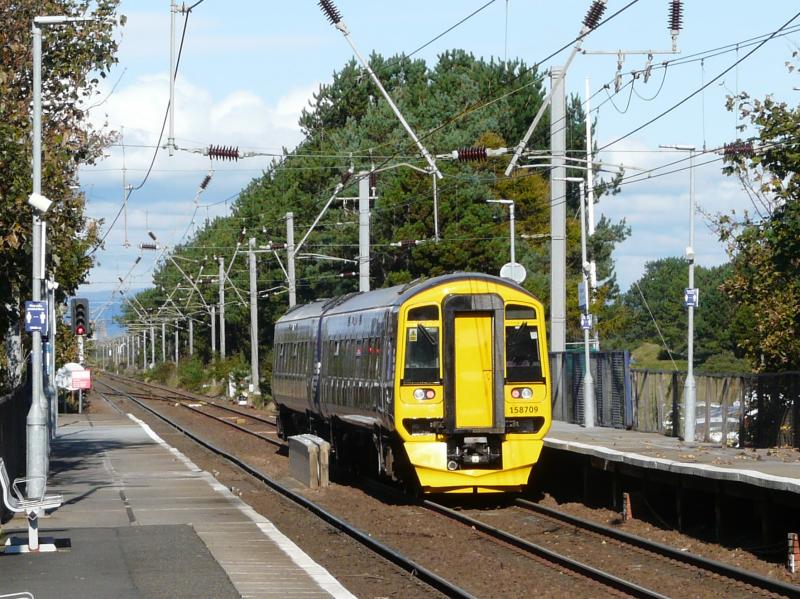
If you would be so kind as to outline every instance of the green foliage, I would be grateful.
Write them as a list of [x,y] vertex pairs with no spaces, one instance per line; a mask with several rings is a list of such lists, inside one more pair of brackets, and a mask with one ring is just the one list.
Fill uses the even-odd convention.
[[117,0],[20,0],[0,3],[0,167],[0,273],[0,332],[19,325],[19,305],[31,290],[31,231],[32,209],[25,201],[32,190],[31,170],[32,36],[31,29],[33,18],[39,15],[96,15],[98,20],[76,24],[43,26],[43,75],[42,79],[43,121],[42,193],[57,203],[47,214],[48,267],[59,283],[57,302],[69,296],[85,279],[92,262],[86,252],[97,241],[97,224],[88,222],[84,215],[85,197],[73,190],[79,165],[94,162],[111,138],[93,129],[86,121],[83,105],[98,93],[98,77],[104,77],[115,62],[116,42],[112,37]]
[[[686,359],[688,322],[686,309],[683,304],[683,293],[688,283],[688,263],[680,258],[667,258],[646,263],[644,274],[622,298],[622,305],[625,312],[622,339],[625,344],[636,344],[647,341],[658,345],[665,353],[664,358]],[[737,310],[735,306],[720,289],[731,273],[730,265],[710,268],[695,266],[695,286],[700,289],[700,305],[695,311],[695,336],[694,357],[697,364],[721,352],[731,352],[742,358],[743,353],[738,346],[739,336],[748,323]]]
[[177,371],[178,383],[180,387],[192,391],[200,391],[206,381],[206,373],[205,368],[201,360],[196,357],[190,359],[186,359],[179,362]]
[[[378,170],[374,204],[371,213],[371,286],[375,288],[456,271],[498,272],[510,256],[508,210],[485,202],[491,198],[514,199],[516,207],[517,258],[530,273],[524,285],[547,303],[549,296],[549,185],[546,176],[532,170],[520,170],[509,180],[502,175],[508,159],[491,158],[483,162],[437,161],[445,179],[437,183],[440,242],[434,242],[434,213],[431,176],[408,167],[426,168],[425,162],[369,78],[351,60],[321,88],[299,120],[307,139],[243,189],[228,217],[207,222],[193,237],[173,252],[190,276],[216,274],[219,266],[205,248],[212,247],[228,261],[240,246],[231,274],[231,283],[240,290],[249,288],[244,252],[249,237],[281,243],[286,239],[285,213],[294,212],[296,241],[300,240],[352,162],[355,172]],[[544,98],[541,75],[520,62],[502,63],[481,61],[464,51],[456,50],[442,54],[434,66],[402,55],[386,59],[374,53],[369,60],[412,127],[434,155],[469,146],[499,147],[512,145],[521,138]],[[354,267],[336,261],[303,259],[306,252],[353,260],[358,248],[357,205],[351,200],[336,200],[303,246],[297,264],[297,303],[356,291],[357,279],[338,276]],[[274,321],[286,311],[285,274],[271,254],[259,254],[258,289],[272,291],[258,303],[263,382],[270,373],[265,364],[272,341]],[[184,278],[171,261],[164,261],[154,274],[154,287],[138,296],[139,303],[158,314],[168,297],[178,305],[194,305],[196,318],[207,322],[208,315],[195,290],[172,292]],[[610,248],[627,235],[627,226],[602,221],[592,245],[604,283],[599,295],[602,304],[610,303],[616,294]],[[226,285],[226,348],[230,354],[249,353],[249,307]],[[580,276],[580,258],[577,185],[572,185],[567,198],[570,288],[574,288]],[[580,101],[572,97],[567,109],[568,151],[583,151],[585,121]],[[195,326],[196,349],[205,361],[210,360],[209,327]],[[549,144],[549,117],[545,117],[530,142],[531,149],[546,150]],[[208,305],[217,303],[217,281],[200,285],[200,292]],[[354,177],[339,196],[352,197],[358,193]],[[214,362],[209,368],[221,380],[224,368]],[[422,243],[397,247],[393,242],[422,239]],[[130,309],[123,320],[137,320]],[[581,336],[576,324],[572,334]]]
[[752,373],[752,367],[746,359],[738,358],[731,352],[722,352],[712,356],[698,367],[697,373]]
[[172,362],[161,362],[156,364],[154,368],[146,373],[146,380],[170,385],[174,384],[176,375],[175,364]]
[[[750,326],[740,328],[739,345],[751,362],[764,371],[800,370],[800,180],[796,174],[800,169],[800,109],[766,96],[763,100],[752,99],[745,93],[729,99],[728,108],[734,111],[738,107],[744,122],[755,130],[755,152],[750,155],[731,155],[726,157],[725,173],[738,178],[752,203],[752,208],[739,217],[735,213],[718,215],[717,223],[720,240],[727,242],[734,270],[722,289],[737,305],[741,314],[747,315]],[[798,51],[786,65],[791,73],[797,74]]]

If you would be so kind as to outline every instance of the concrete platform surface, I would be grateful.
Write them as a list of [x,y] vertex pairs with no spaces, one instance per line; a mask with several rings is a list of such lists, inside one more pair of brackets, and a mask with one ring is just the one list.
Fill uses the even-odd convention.
[[757,450],[722,447],[703,443],[686,443],[677,438],[651,433],[599,427],[587,429],[578,425],[555,421],[545,440],[545,447],[589,455],[595,458],[641,467],[720,480],[734,481],[775,490],[792,492],[800,494],[800,451],[791,448],[770,450],[761,449]]
[[[40,519],[40,537],[54,537],[60,550],[49,554],[0,555],[0,595],[28,592],[38,599],[72,597],[102,598],[199,597],[354,597],[342,585],[269,522],[177,450],[167,445],[145,424],[132,417],[116,416],[103,419],[71,416],[64,419],[53,447],[48,492],[63,494],[65,503],[52,514]],[[10,537],[27,536],[26,520],[18,516],[3,527],[0,546]]]

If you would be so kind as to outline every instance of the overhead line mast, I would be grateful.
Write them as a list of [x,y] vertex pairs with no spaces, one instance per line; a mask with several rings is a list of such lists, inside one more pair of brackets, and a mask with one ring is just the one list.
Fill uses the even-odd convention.
[[342,19],[341,14],[331,0],[319,0],[318,4],[326,15],[328,19],[343,35],[358,59],[388,103],[396,116],[409,135],[417,146],[421,153],[428,163],[432,173],[439,179],[444,178],[436,165],[435,160],[418,138],[407,122],[398,108],[372,69],[359,52],[350,37],[349,29]]

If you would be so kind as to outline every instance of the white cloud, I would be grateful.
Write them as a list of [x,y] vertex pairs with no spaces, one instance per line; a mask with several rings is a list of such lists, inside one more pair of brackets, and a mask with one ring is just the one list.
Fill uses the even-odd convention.
[[[641,277],[645,262],[671,256],[682,256],[689,243],[689,182],[688,159],[654,173],[680,169],[676,172],[623,185],[620,195],[601,198],[596,211],[615,221],[625,218],[632,231],[630,237],[618,247],[614,255],[618,281],[622,290],[627,290],[633,282]],[[698,210],[695,216],[695,244],[696,264],[709,267],[721,264],[728,260],[725,250],[703,213],[713,216],[719,213],[741,212],[749,203],[736,181],[722,174],[720,161],[695,167],[695,202]],[[612,162],[629,164],[648,169],[686,158],[687,152],[657,152],[636,139],[628,139],[622,148],[603,155],[603,159]],[[698,164],[713,159],[715,155],[708,154],[695,158]],[[638,171],[628,170],[625,177],[634,175]]]
[[[234,196],[254,177],[260,175],[272,159],[268,156],[243,159],[236,162],[214,161],[212,183],[199,199],[199,204],[218,204],[212,207],[196,209],[194,199],[200,182],[212,166],[207,156],[178,150],[171,158],[163,148],[158,153],[146,186],[130,195],[127,213],[127,238],[132,247],[122,247],[126,237],[123,215],[106,238],[105,250],[98,253],[101,264],[91,271],[92,288],[113,287],[120,273],[124,274],[139,253],[138,243],[148,240],[147,231],[152,229],[162,243],[175,244],[185,240],[184,234],[201,225],[207,216],[211,218],[227,213],[230,204],[222,201]],[[210,145],[236,146],[242,151],[280,152],[282,147],[293,148],[302,138],[297,122],[301,111],[318,85],[312,84],[292,89],[272,104],[249,89],[237,89],[217,98],[207,89],[179,76],[176,86],[175,139],[179,147],[202,150]],[[81,183],[87,195],[87,217],[104,220],[103,230],[107,229],[122,205],[122,168],[125,164],[127,184],[135,186],[141,183],[154,154],[168,99],[168,78],[166,74],[143,76],[120,87],[102,105],[90,110],[89,120],[98,128],[107,122],[110,129],[124,132],[124,148],[117,146],[107,149],[107,156],[96,165],[81,169]],[[147,276],[137,275],[137,284],[148,284]],[[105,97],[113,84],[109,82],[100,97]],[[168,127],[161,141],[162,146],[167,142]]]

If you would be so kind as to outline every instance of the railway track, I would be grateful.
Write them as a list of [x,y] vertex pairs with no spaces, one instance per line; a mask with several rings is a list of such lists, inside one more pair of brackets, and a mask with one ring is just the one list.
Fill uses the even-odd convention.
[[409,573],[439,592],[449,597],[470,599],[474,597],[455,584],[439,576],[385,545],[299,494],[225,450],[196,435],[184,427],[163,415],[132,395],[102,380],[102,375],[96,379],[96,383],[112,390],[116,395],[125,397],[143,409],[176,429],[203,447],[233,464],[292,502],[306,509],[327,523],[350,537],[365,547]]
[[[246,434],[251,435],[276,446],[284,445],[277,436],[277,426],[274,418],[263,417],[250,411],[240,410],[211,399],[204,398],[179,390],[167,388],[142,381],[136,381],[137,384],[161,394],[155,398],[167,401],[175,401],[180,405],[193,412],[230,426]],[[104,373],[109,378],[130,385],[132,380]],[[130,395],[139,399],[152,399],[152,395],[131,393]]]
[[675,562],[689,568],[696,568],[768,593],[793,597],[800,596],[800,587],[772,579],[753,572],[748,572],[721,562],[683,551],[591,521],[573,516],[564,512],[546,507],[524,499],[516,499],[514,504],[527,511],[532,512],[556,522],[560,522],[614,541],[621,546],[641,550],[665,560]]
[[[435,501],[426,500],[422,503],[427,508],[537,557],[546,559],[627,594],[644,597],[695,596],[686,582],[699,577],[715,577],[720,596],[753,596],[800,597],[800,588],[753,573],[737,569],[722,563],[685,552],[526,501],[518,498],[513,505],[503,509],[503,522],[515,532],[504,530],[486,522],[487,518],[469,515],[470,510],[455,510]],[[623,580],[620,573],[614,574],[598,567],[605,562],[603,552],[593,556],[585,547],[611,546],[616,556],[627,555],[630,565],[646,560],[651,567],[638,573],[639,582],[632,581],[630,572]],[[531,541],[530,537],[538,539],[547,538],[543,531],[554,532],[553,521],[563,527],[569,553],[577,553],[596,564],[592,565],[556,551],[544,544]],[[658,569],[661,582],[657,585],[668,594],[655,592],[643,586],[647,582],[652,585],[654,566],[653,560],[660,561]],[[533,526],[519,512],[533,512],[549,521]],[[475,510],[483,514],[487,510]]]
[[[613,544],[616,551],[633,551],[640,559],[643,552],[662,562],[659,567],[662,571],[671,572],[675,579],[714,577],[722,594],[764,596],[800,596],[800,588],[657,544],[602,525],[578,519],[524,500],[517,500],[515,505],[504,507],[505,512],[536,513],[538,517],[573,531],[579,529],[592,538],[595,544]],[[469,516],[464,510],[456,511],[434,501],[423,501],[422,506],[459,522],[505,546],[509,545],[533,557],[536,562],[549,564],[550,568],[570,572],[577,579],[583,578],[613,594],[637,597],[660,597],[673,596],[652,589],[647,570],[640,572],[638,577],[625,572],[611,573],[603,564],[581,559],[534,542],[529,538],[542,539],[542,533],[533,533],[523,528],[510,532],[485,522],[485,518]],[[377,542],[373,537],[353,527],[327,510],[286,488],[250,466],[228,452],[209,444],[145,405],[150,411],[224,458],[236,464],[275,490],[303,506],[344,532],[359,540],[363,536],[371,542]],[[280,444],[276,437],[268,438],[237,421],[255,416],[234,408],[224,410],[215,402],[197,401],[197,397],[183,392],[177,393],[147,384],[169,401],[180,396],[179,404],[228,426],[270,442]],[[470,596],[455,585],[449,591],[438,585],[452,584],[385,545],[377,552],[410,573],[428,573],[435,578],[433,588],[452,596]],[[269,419],[255,418],[252,426],[264,426]],[[116,378],[119,383],[142,385],[142,382]],[[116,390],[142,405],[134,392],[130,394]],[[517,520],[522,521],[527,518],[518,515]]]

